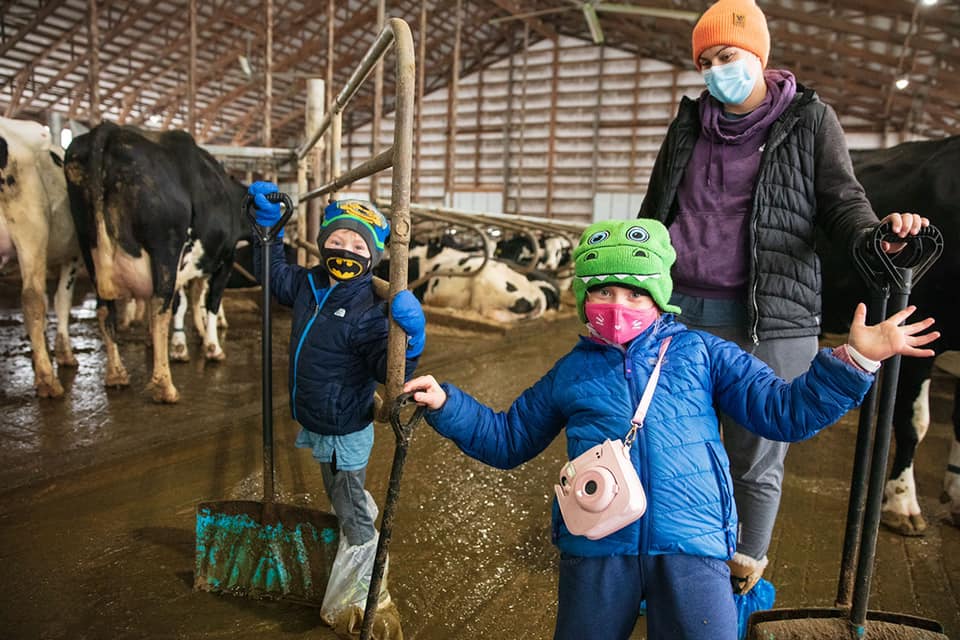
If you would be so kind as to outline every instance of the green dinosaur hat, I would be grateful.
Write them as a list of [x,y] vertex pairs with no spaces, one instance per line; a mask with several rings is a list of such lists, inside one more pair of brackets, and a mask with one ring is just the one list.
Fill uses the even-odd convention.
[[680,313],[680,308],[669,303],[673,288],[670,270],[677,257],[665,226],[656,220],[655,219],[613,220],[594,223],[584,231],[573,254],[575,265],[575,275],[572,287],[575,295],[580,319],[586,323],[584,303],[588,289],[603,284],[627,286],[645,290],[663,312]]

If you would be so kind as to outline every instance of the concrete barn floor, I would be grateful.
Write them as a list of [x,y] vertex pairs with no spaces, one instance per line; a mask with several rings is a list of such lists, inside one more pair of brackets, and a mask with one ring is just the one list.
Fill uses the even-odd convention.
[[[133,384],[126,390],[105,390],[102,383],[103,356],[90,299],[74,308],[72,331],[79,369],[58,371],[68,393],[60,400],[40,400],[33,396],[30,360],[15,281],[0,281],[0,556],[5,586],[0,602],[0,639],[97,639],[334,638],[314,608],[248,600],[192,591],[194,506],[205,499],[260,498],[259,314],[250,297],[230,295],[225,363],[208,364],[199,359],[199,343],[189,327],[193,361],[172,367],[182,400],[177,406],[155,406],[145,393],[151,351],[142,327],[124,335],[121,348]],[[565,456],[560,438],[539,458],[511,471],[497,471],[468,459],[424,424],[414,435],[407,462],[391,548],[390,590],[400,609],[406,639],[550,639],[555,615],[556,552],[549,542],[549,507],[555,473]],[[831,606],[835,593],[856,422],[855,412],[839,425],[791,449],[783,507],[771,551],[768,576],[778,588],[779,607]],[[938,378],[934,383],[933,424],[916,458],[918,485],[930,527],[925,537],[908,539],[881,531],[871,607],[939,619],[951,637],[960,637],[960,531],[944,522],[946,511],[937,499],[949,444],[950,379]],[[579,328],[574,317],[529,323],[506,334],[465,332],[432,327],[420,370],[460,384],[501,409],[570,347]],[[292,447],[295,430],[288,416],[285,387],[289,321],[285,311],[276,310],[274,352],[277,486],[283,501],[326,510],[319,472],[309,453]],[[395,442],[389,427],[380,424],[367,484],[382,507]],[[632,637],[645,638],[642,620]]]

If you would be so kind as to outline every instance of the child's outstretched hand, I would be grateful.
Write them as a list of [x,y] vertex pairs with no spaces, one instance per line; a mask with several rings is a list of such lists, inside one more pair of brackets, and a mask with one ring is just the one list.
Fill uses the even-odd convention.
[[447,395],[443,389],[432,375],[415,377],[405,383],[403,389],[404,393],[414,392],[413,398],[415,402],[434,410],[441,408],[447,399]]
[[931,349],[917,348],[928,344],[940,337],[940,332],[921,333],[934,324],[934,318],[927,318],[921,321],[900,326],[917,309],[912,304],[899,312],[892,315],[884,321],[872,326],[865,325],[866,307],[864,303],[859,303],[855,311],[848,338],[848,344],[865,357],[872,360],[881,361],[897,354],[915,357],[932,357],[936,353]]

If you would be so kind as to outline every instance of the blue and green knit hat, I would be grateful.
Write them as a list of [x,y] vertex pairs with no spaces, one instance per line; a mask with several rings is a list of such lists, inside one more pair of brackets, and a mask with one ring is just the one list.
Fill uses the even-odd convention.
[[663,312],[680,313],[680,308],[669,303],[673,288],[670,270],[677,257],[667,230],[658,220],[642,219],[604,221],[592,224],[582,233],[580,241],[573,253],[575,272],[573,287],[580,319],[586,323],[584,304],[588,290],[599,285],[618,285],[641,289],[647,292]]
[[389,222],[373,203],[368,201],[352,199],[331,201],[325,208],[324,217],[317,240],[318,248],[322,249],[325,242],[331,233],[337,229],[345,228],[357,232],[364,240],[367,245],[371,255],[371,266],[378,264],[381,259],[390,230]]

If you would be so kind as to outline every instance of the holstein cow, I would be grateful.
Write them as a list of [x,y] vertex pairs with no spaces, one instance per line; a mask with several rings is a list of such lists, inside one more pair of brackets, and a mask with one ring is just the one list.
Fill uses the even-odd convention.
[[60,277],[54,300],[57,318],[57,328],[54,351],[57,362],[62,366],[76,366],[77,362],[72,351],[68,331],[69,316],[76,273],[79,266],[79,250],[70,214],[64,177],[62,153],[58,145],[53,145],[47,128],[35,122],[0,118],[0,267],[15,256],[19,265],[22,281],[22,303],[25,323],[31,344],[36,394],[41,397],[58,397],[63,395],[63,387],[54,373],[45,338],[46,317],[46,277],[48,267],[59,267]]
[[[960,299],[957,295],[957,284],[960,280],[960,254],[956,244],[960,239],[960,136],[941,140],[905,143],[886,150],[852,152],[854,169],[879,217],[891,212],[914,212],[928,217],[942,232],[946,246],[942,256],[912,290],[910,302],[918,306],[921,317],[933,316],[943,336],[931,346],[939,352],[960,349]],[[929,388],[933,359],[903,358],[901,364],[894,418],[895,455],[890,477],[885,486],[882,523],[905,535],[920,535],[926,527],[917,498],[913,469],[914,453],[929,427]],[[824,280],[824,330],[844,332],[856,301],[869,299],[864,285],[849,261],[847,248],[833,247],[822,252]],[[943,483],[943,500],[949,501],[953,521],[960,527],[960,384],[955,387],[953,415],[954,438]]]
[[130,382],[115,341],[116,317],[115,301],[122,296],[149,300],[154,361],[151,384],[154,401],[175,403],[179,396],[170,374],[167,343],[174,296],[192,278],[203,277],[210,283],[205,302],[204,352],[207,359],[220,360],[225,357],[217,336],[217,316],[224,286],[230,275],[236,243],[249,232],[249,225],[239,209],[246,188],[226,175],[214,158],[197,146],[191,136],[179,130],[154,134],[106,122],[74,140],[67,152],[65,165],[71,208],[83,257],[95,283],[98,297],[98,315],[107,353],[106,385],[123,387]]
[[[408,279],[412,283],[432,273],[446,272],[465,273],[477,272],[474,276],[438,276],[428,278],[412,291],[426,305],[473,310],[494,321],[508,323],[540,317],[548,307],[547,299],[541,287],[552,288],[548,282],[531,281],[528,277],[495,260],[488,260],[485,265],[483,255],[465,252],[446,245],[443,241],[434,239],[425,244],[411,243],[409,254]],[[377,272],[383,278],[388,272],[388,259],[379,264]]]

